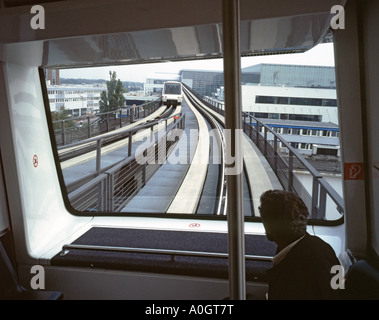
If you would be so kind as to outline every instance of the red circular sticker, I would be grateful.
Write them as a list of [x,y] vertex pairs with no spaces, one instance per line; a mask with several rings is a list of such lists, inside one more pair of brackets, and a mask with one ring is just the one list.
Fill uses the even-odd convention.
[[200,224],[198,223],[193,223],[189,224],[189,227],[192,228],[196,228],[200,227]]
[[33,157],[33,166],[36,168],[38,165],[38,157],[39,156],[35,155]]

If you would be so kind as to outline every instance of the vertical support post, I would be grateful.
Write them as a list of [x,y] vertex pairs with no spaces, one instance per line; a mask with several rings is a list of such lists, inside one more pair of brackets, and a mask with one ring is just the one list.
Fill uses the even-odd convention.
[[252,138],[252,117],[249,113],[249,120],[250,118],[249,124],[250,122],[249,127],[249,136],[251,140]]
[[62,125],[62,144],[65,145],[66,145],[66,141],[65,130],[65,122],[63,119],[61,123]]
[[91,136],[91,127],[90,116],[87,116],[88,131],[88,138],[92,137]]
[[256,145],[259,149],[259,137],[260,125],[258,120],[256,120],[256,129],[255,127],[256,131]]
[[288,186],[287,191],[292,191],[293,183],[293,154],[292,150],[289,150],[289,161],[288,178]]
[[[238,158],[242,156],[241,137],[239,133],[242,131],[241,83],[240,50],[240,7],[239,0],[223,0],[222,5],[223,29],[224,80],[225,90],[225,128],[231,134],[230,145],[226,145],[226,153],[235,157],[235,164],[237,166]],[[229,269],[230,295],[231,299],[235,299],[244,300],[246,297],[245,253],[244,232],[243,197],[243,181],[242,172],[227,175],[227,202]]]
[[130,157],[132,153],[132,132],[129,132],[129,136],[128,147],[128,157]]
[[[146,184],[146,171],[147,161],[145,161],[145,162],[142,166],[142,186],[143,188]],[[146,157],[147,155],[147,149],[143,152],[143,156]]]
[[268,144],[267,137],[267,127],[264,126],[262,127],[264,131],[264,155],[267,160],[267,142]]
[[135,115],[135,109],[136,108],[132,107],[128,110],[130,110],[130,123],[134,123]]
[[278,154],[277,149],[278,151],[278,142],[277,137],[278,136],[274,135],[274,171],[276,175],[278,171],[277,169],[279,168],[277,168]]
[[110,173],[108,173],[108,180],[107,178],[108,186],[108,197],[109,201],[107,201],[108,203],[108,209],[110,212],[114,212],[115,208],[114,197],[115,193],[114,188],[115,190],[115,183],[114,172]]
[[101,151],[102,139],[98,139],[100,140],[97,140],[97,144],[96,159],[96,172],[98,176],[100,174],[101,164]]
[[320,197],[319,208],[318,212],[317,219],[321,220],[325,220],[326,213],[326,209],[327,195],[325,188],[320,184]]
[[318,178],[315,176],[313,176],[312,191],[312,204],[311,213],[312,219],[317,219],[319,207],[318,209],[319,188],[319,185]]

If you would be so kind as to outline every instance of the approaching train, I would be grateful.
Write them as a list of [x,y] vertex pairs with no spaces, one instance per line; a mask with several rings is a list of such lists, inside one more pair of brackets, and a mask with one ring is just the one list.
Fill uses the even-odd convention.
[[181,104],[182,102],[182,86],[180,82],[170,81],[169,82],[165,82],[163,87],[162,94],[162,103],[165,105],[169,106],[171,105],[176,106]]
[[[330,244],[345,267],[346,287],[336,290],[350,290],[353,298],[377,299],[379,284],[379,125],[378,93],[379,5],[378,0],[319,0],[309,1],[287,0],[218,0],[170,1],[130,0],[124,1],[2,0],[0,8],[0,299],[29,299],[34,298],[155,300],[162,299],[219,300],[227,298],[244,300],[247,295],[265,300],[268,286],[266,272],[271,266],[276,247],[267,239],[260,215],[244,216],[242,210],[249,184],[254,190],[288,172],[287,182],[277,186],[295,191],[299,183],[293,170],[295,150],[289,149],[290,165],[280,172],[268,163],[280,164],[281,159],[273,146],[273,157],[255,146],[269,147],[263,139],[265,133],[253,135],[253,125],[242,134],[240,57],[305,52],[323,41],[332,41],[334,46],[341,149],[343,199],[330,189],[322,176],[312,170],[312,193],[299,195],[307,199],[311,212],[322,212],[330,204],[337,213],[337,219],[309,218],[307,231]],[[182,99],[182,84],[166,81],[162,96],[163,104],[178,105],[175,115],[156,120],[167,108],[161,107],[130,125],[118,128],[119,138],[110,145],[104,143],[111,133],[95,138],[89,122],[86,133],[91,148],[85,154],[75,155],[76,164],[91,159],[91,172],[78,166],[73,176],[93,176],[71,190],[72,182],[67,171],[75,169],[71,161],[60,161],[56,137],[65,132],[64,122],[60,133],[53,125],[44,70],[93,67],[224,58],[225,109],[222,114],[225,126],[234,135],[214,143],[205,140],[213,131],[192,104],[200,104],[201,97],[192,93],[190,99]],[[197,183],[196,175],[211,170],[220,172],[220,166],[203,165],[200,156],[208,158],[211,150],[215,153],[221,149],[234,160],[235,168],[226,156],[225,192],[219,200],[225,205],[225,215],[207,214],[208,207],[201,208],[204,214],[181,214],[175,211],[155,213],[150,208],[166,199],[170,188],[181,188],[184,175]],[[103,197],[113,209],[123,194],[134,197],[138,186],[147,184],[145,163],[150,162],[156,171],[158,165],[167,170],[144,197],[134,198],[133,207],[128,212],[94,209],[90,202],[81,204],[82,211],[73,206],[72,201],[85,195],[87,200],[98,200],[103,209]],[[171,131],[172,135],[162,137],[162,144],[168,149],[175,145],[180,155],[173,151],[163,164],[155,162],[165,150],[157,142],[156,153],[142,152],[141,158],[148,159],[132,177],[126,174],[134,170],[132,142],[138,140],[131,132],[139,132],[146,146],[154,146],[156,133],[153,124]],[[180,126],[181,121],[196,125],[199,135]],[[110,167],[111,148],[121,150]],[[121,120],[108,117],[102,121],[105,125]],[[186,159],[199,160],[193,171]],[[168,179],[181,174],[175,184],[167,183]],[[68,146],[73,154],[79,143]],[[251,171],[250,179],[243,175],[244,170]],[[238,152],[255,149],[255,154]],[[185,137],[195,145],[183,143]],[[56,99],[62,99],[57,91]]]

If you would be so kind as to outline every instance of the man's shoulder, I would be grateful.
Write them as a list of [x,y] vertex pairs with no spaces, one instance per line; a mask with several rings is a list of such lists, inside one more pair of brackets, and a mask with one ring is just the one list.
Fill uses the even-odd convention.
[[301,254],[309,257],[310,260],[316,260],[320,261],[320,259],[325,260],[333,265],[339,263],[338,259],[332,247],[325,241],[319,237],[306,233],[303,239],[293,248],[292,253],[296,255]]
[[324,250],[332,251],[334,254],[334,251],[330,244],[329,244],[321,238],[317,236],[306,233],[302,240],[298,242],[304,246],[308,247],[313,247],[318,248]]
[[320,299],[333,298],[333,293],[330,288],[330,271],[332,266],[339,263],[334,251],[330,245],[319,237],[306,234],[288,253],[285,258],[274,267],[269,274],[269,281],[270,291],[269,296],[274,299]]

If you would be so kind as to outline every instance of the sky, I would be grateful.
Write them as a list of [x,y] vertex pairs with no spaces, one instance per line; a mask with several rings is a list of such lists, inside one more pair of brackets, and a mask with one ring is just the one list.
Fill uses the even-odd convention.
[[[60,70],[60,78],[104,79],[109,80],[109,71],[116,71],[117,77],[122,81],[126,81],[145,82],[146,78],[152,77],[158,73],[170,74],[178,74],[180,70],[185,69],[211,70],[223,71],[223,63],[222,59],[212,59],[208,60],[187,61],[179,62],[167,62],[136,65],[96,67],[92,68],[72,69]],[[261,63],[297,64],[302,65],[329,66],[334,66],[334,55],[332,43],[319,44],[319,45],[304,53],[288,54],[274,55],[251,57],[246,57],[241,59],[241,67],[243,68]]]

